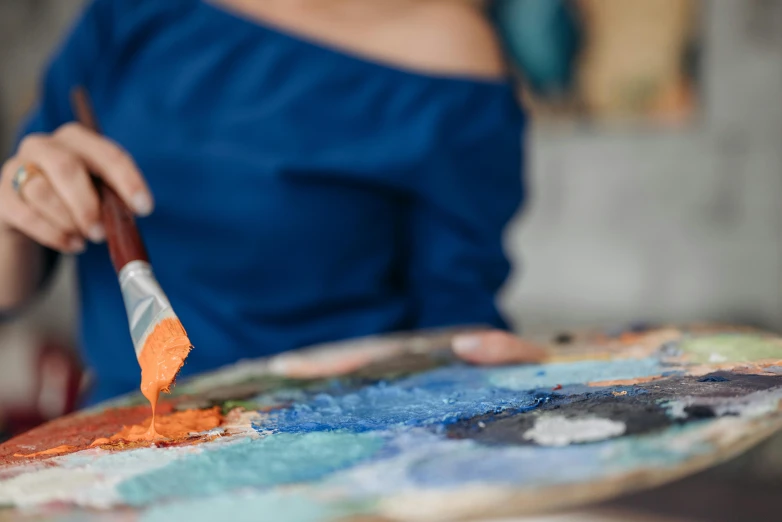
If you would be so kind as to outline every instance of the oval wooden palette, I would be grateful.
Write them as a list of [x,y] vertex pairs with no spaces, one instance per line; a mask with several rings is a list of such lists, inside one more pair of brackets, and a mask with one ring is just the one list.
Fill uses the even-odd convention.
[[[665,483],[714,465],[745,451],[782,427],[782,340],[762,332],[731,327],[691,327],[557,336],[543,340],[553,356],[546,364],[491,368],[468,366],[456,360],[448,348],[453,331],[427,332],[372,338],[317,347],[264,360],[244,362],[179,384],[162,408],[167,415],[194,409],[223,413],[217,428],[151,447],[120,442],[89,448],[94,439],[111,435],[125,424],[142,422],[150,411],[138,394],[48,424],[0,445],[0,520],[253,520],[271,518],[281,521],[404,520],[464,520],[526,515],[567,508]],[[69,447],[60,454],[23,457],[58,446]]]

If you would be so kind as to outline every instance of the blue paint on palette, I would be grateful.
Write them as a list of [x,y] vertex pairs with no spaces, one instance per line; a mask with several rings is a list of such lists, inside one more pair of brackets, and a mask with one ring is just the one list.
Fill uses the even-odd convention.
[[407,427],[435,426],[441,429],[457,421],[485,414],[508,411],[521,412],[533,410],[550,399],[552,390],[559,385],[578,386],[586,390],[584,383],[612,378],[626,379],[658,375],[663,372],[663,365],[655,358],[637,360],[593,361],[547,365],[545,372],[538,366],[520,366],[509,368],[482,368],[459,365],[430,371],[391,383],[382,382],[343,394],[320,393],[306,400],[300,400],[290,407],[275,412],[260,425],[255,426],[257,430],[291,433],[345,430],[356,433]]
[[529,411],[536,408],[548,400],[550,395],[544,392],[504,390],[488,386],[486,371],[469,368],[450,368],[445,371],[434,371],[391,384],[382,382],[344,395],[319,394],[309,400],[271,414],[269,419],[255,427],[260,431],[271,430],[276,432],[291,433],[342,430],[359,433],[368,431],[427,426],[442,428],[460,420],[488,413],[500,413],[507,410],[519,412]]

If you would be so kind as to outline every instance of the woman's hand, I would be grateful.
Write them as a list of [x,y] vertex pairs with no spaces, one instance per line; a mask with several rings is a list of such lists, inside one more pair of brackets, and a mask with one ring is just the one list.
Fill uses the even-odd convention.
[[454,337],[452,347],[455,353],[464,360],[470,363],[484,365],[494,365],[528,363],[540,362],[546,358],[547,352],[541,347],[507,332],[498,330],[490,330],[481,332],[475,332]]
[[[411,353],[413,344],[417,345],[431,343],[428,349],[441,347],[439,335],[421,338],[414,333],[410,338],[400,338],[393,336],[377,338],[372,337],[350,341],[337,342],[330,345],[321,345],[310,350],[289,352],[273,357],[269,364],[269,368],[272,373],[292,378],[309,379],[335,377],[349,374],[374,363],[382,365],[385,360]],[[453,351],[462,359],[472,364],[487,365],[497,365],[541,362],[547,358],[546,349],[506,332],[498,330],[485,330],[456,335],[451,342]]]
[[[105,231],[101,223],[99,197],[89,173],[100,177],[111,186],[136,214],[143,216],[151,214],[153,201],[146,183],[131,157],[116,144],[76,123],[61,126],[54,134],[33,134],[23,139],[16,154],[4,164],[0,173],[0,232],[16,231],[42,245],[64,253],[76,253],[85,249],[85,241],[102,242],[105,238]],[[27,175],[17,178],[18,186],[14,187],[14,179],[23,169]]]

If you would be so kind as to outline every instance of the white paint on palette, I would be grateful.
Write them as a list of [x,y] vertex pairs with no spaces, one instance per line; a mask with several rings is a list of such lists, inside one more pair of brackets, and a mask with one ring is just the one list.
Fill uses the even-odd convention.
[[669,416],[675,419],[684,419],[688,417],[686,408],[693,406],[701,406],[711,408],[717,418],[728,415],[744,418],[757,418],[771,414],[779,409],[780,401],[782,401],[782,387],[769,390],[760,390],[745,396],[737,397],[684,397],[666,402],[662,405],[667,409]]
[[563,416],[541,416],[536,421],[534,427],[526,431],[523,438],[544,446],[566,446],[571,444],[600,441],[619,436],[625,433],[626,427],[625,423],[602,418],[567,418]]
[[100,474],[93,471],[78,469],[49,468],[23,474],[0,483],[0,504],[21,507],[28,507],[60,501],[69,502],[82,490],[90,487],[100,480]]
[[115,487],[124,480],[137,475],[149,472],[165,465],[185,452],[193,452],[194,448],[171,448],[164,451],[156,451],[153,458],[149,458],[154,449],[146,448],[121,452],[112,452],[99,449],[93,449],[51,459],[47,462],[59,466],[54,468],[46,468],[22,474],[0,482],[0,503],[24,508],[44,505],[54,502],[68,502],[79,506],[100,509],[108,509],[122,502]]

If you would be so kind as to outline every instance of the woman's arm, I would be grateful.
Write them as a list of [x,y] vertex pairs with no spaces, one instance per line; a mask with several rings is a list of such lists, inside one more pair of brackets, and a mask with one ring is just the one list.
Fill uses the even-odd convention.
[[33,293],[43,278],[44,266],[44,249],[32,240],[8,227],[0,226],[0,311],[7,311],[16,307]]

